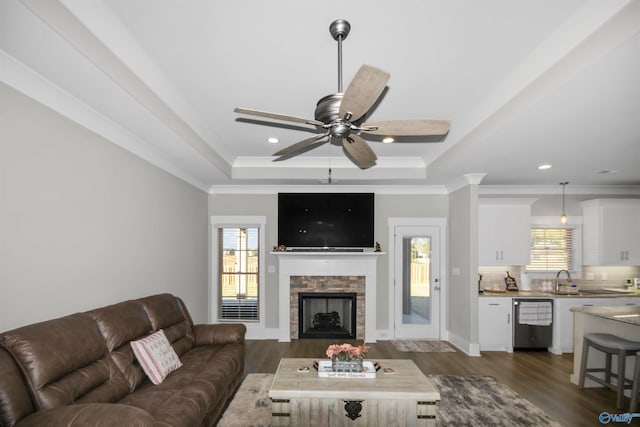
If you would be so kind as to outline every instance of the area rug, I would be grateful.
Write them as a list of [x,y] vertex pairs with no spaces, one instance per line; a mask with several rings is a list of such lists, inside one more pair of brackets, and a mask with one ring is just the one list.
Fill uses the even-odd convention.
[[271,401],[268,395],[268,391],[273,381],[274,374],[248,374],[239,388],[220,421],[217,427],[265,427],[270,426],[271,416]]
[[[441,399],[436,411],[436,426],[530,426],[542,426],[561,427],[558,423],[536,406],[521,397],[506,385],[498,383],[492,377],[474,376],[429,375],[428,378],[440,393]],[[273,378],[273,374],[248,374],[223,416],[218,426],[223,427],[263,427],[270,426],[271,403],[267,394]]]
[[434,340],[413,340],[402,339],[390,341],[398,351],[405,352],[455,352],[455,350],[446,343],[442,341]]

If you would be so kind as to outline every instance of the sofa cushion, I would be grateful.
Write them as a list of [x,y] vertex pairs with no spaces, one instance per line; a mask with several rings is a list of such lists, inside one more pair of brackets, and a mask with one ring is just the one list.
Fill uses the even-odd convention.
[[21,372],[10,354],[0,347],[0,426],[11,426],[21,419],[34,411],[33,405],[28,391],[23,381]]
[[166,426],[141,409],[125,405],[98,403],[89,403],[64,406],[50,410],[36,412],[20,421],[19,427],[41,427],[45,426],[54,427],[153,427]]
[[151,324],[143,307],[138,301],[126,301],[120,303],[93,310],[87,313],[96,321],[114,361],[129,383],[130,391],[134,390],[145,380],[146,375],[134,356],[130,341],[139,339],[149,334],[152,330]]
[[185,426],[210,425],[216,418],[232,394],[242,378],[244,367],[244,344],[229,344],[223,345],[195,347],[181,356],[183,366],[167,377],[163,383],[156,385],[145,383],[134,392],[125,397],[120,403],[134,406],[145,410],[156,418],[174,427]]
[[191,319],[188,314],[180,299],[170,294],[160,294],[136,300],[142,305],[150,321],[153,331],[163,329],[167,338],[179,357],[194,346],[195,339],[193,331]]
[[129,391],[128,383],[113,361],[107,350],[104,340],[95,322],[89,314],[80,313],[23,327],[3,334],[0,343],[12,356],[22,371],[37,409],[49,409],[76,402],[87,403],[105,403],[116,402],[123,398]]
[[139,363],[153,384],[160,384],[169,374],[182,366],[180,360],[168,341],[163,330],[160,330],[142,339],[131,342],[132,349]]

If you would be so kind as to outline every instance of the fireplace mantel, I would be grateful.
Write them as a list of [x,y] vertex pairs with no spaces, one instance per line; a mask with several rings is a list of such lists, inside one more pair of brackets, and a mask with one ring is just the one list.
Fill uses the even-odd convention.
[[282,342],[290,342],[290,276],[365,276],[365,319],[364,342],[375,342],[376,318],[377,260],[385,252],[281,252],[277,251],[270,254],[277,256],[279,268],[278,284],[279,288],[279,324],[278,339]]

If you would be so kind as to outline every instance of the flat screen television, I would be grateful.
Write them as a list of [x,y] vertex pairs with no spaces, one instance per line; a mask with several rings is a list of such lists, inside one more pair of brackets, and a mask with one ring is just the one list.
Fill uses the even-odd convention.
[[374,246],[374,193],[278,193],[278,244],[291,248],[368,248]]

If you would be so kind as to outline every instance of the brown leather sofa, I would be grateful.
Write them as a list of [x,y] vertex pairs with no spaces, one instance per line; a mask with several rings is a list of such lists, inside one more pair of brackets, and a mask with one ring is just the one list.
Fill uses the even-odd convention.
[[[210,426],[215,424],[226,405],[243,379],[245,326],[241,324],[194,325],[182,300],[168,293],[136,299],[23,327],[0,334],[0,426]],[[129,343],[162,328],[183,365],[158,385],[151,384],[135,357]]]

